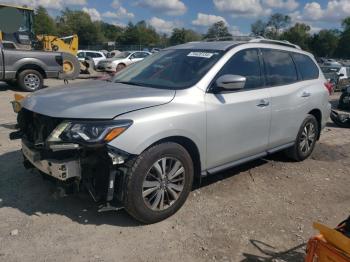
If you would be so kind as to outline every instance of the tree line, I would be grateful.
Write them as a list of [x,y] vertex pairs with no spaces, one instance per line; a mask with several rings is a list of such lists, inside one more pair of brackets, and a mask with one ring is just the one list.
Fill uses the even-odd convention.
[[[220,39],[231,36],[227,27],[223,21],[218,22],[209,27],[206,34],[200,34],[190,29],[182,28],[174,28],[170,35],[162,34],[158,33],[154,28],[144,21],[140,21],[134,24],[130,22],[126,27],[111,24],[101,21],[92,21],[90,15],[82,11],[67,9],[63,10],[56,18],[52,18],[44,7],[41,6],[36,9],[34,19],[34,28],[35,34],[47,34],[61,36],[65,36],[75,34],[79,35],[79,42],[81,46],[96,45],[100,45],[107,42],[115,42],[119,45],[137,45],[151,47],[162,47],[179,44],[191,41],[196,41],[204,39]],[[350,58],[350,17],[342,20],[342,30],[334,29],[324,29],[316,33],[312,33],[309,25],[302,23],[297,23],[292,25],[291,18],[287,15],[277,13],[272,15],[265,21],[259,19],[251,25],[251,29],[252,35],[278,40],[286,40],[298,45],[303,49],[312,52],[315,56],[324,57]]]
[[304,23],[297,23],[291,26],[291,19],[289,16],[280,14],[272,14],[267,21],[258,20],[251,25],[252,34],[276,40],[285,40],[298,45],[303,49],[311,52],[318,57],[325,57],[350,58],[350,16],[342,21],[342,30],[334,29],[323,29],[316,33],[311,33],[311,27]]

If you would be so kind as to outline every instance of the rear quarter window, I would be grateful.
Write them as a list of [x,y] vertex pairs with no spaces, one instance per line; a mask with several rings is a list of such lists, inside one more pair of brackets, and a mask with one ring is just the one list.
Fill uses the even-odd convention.
[[319,76],[319,70],[318,68],[310,57],[306,55],[294,53],[292,55],[298,69],[302,78],[302,80],[308,80],[317,79]]

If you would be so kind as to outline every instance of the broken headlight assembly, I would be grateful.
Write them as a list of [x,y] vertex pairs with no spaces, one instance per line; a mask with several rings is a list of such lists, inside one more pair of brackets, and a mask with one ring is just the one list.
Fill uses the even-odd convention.
[[92,145],[104,144],[109,142],[116,138],[124,132],[127,128],[131,126],[132,122],[131,120],[114,120],[110,121],[64,121],[57,126],[52,132],[46,141],[50,144],[53,143],[74,143],[86,145]]

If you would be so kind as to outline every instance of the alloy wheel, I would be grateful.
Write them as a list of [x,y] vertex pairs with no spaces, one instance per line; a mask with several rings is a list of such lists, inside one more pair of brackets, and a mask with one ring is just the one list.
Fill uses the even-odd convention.
[[142,187],[142,194],[144,201],[149,208],[155,211],[162,211],[170,207],[177,201],[183,190],[185,181],[185,170],[182,163],[178,159],[171,157],[163,157],[155,162],[149,170],[147,174],[144,179]]
[[316,138],[316,131],[315,127],[313,123],[310,122],[305,125],[305,126],[300,137],[299,145],[300,149],[303,154],[307,154],[311,151]]

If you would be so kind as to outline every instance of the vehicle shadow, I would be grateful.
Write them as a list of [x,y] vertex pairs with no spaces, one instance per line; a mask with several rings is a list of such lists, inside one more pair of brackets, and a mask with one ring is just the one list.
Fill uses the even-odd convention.
[[[11,91],[25,93],[30,93],[32,92],[28,92],[24,91],[18,86],[14,84],[12,86],[12,84],[10,85],[4,82],[0,82],[0,92],[5,91],[9,91],[9,90]],[[44,84],[43,88],[47,88],[49,86],[45,85]]]
[[[15,208],[29,216],[39,216],[42,214],[57,214],[68,217],[73,221],[83,224],[88,224],[99,225],[106,224],[124,227],[133,227],[143,225],[134,219],[124,210],[97,213],[98,206],[87,193],[83,192],[78,194],[66,195],[59,191],[56,186],[52,181],[44,180],[40,174],[34,170],[31,171],[24,168],[22,163],[23,159],[21,151],[17,150],[0,155],[0,165],[1,169],[0,180],[0,208],[7,207]],[[270,160],[264,159],[259,159],[204,178],[200,185],[194,186],[194,189],[206,187],[221,180],[225,179],[249,170],[267,163]],[[269,157],[270,158],[278,159],[284,162],[284,158],[276,154]]]
[[142,225],[123,210],[97,213],[98,205],[92,200],[88,194],[82,193],[71,195],[65,195],[59,192],[54,184],[50,181],[45,181],[37,171],[33,171],[25,170],[22,164],[23,157],[21,151],[17,150],[0,155],[0,208],[8,207],[16,209],[30,216],[40,216],[46,214],[58,214],[69,218],[73,221],[83,224],[87,224],[100,225],[104,224],[113,225],[124,227],[133,227]]
[[208,186],[217,182],[247,171],[254,168],[265,164],[268,163],[268,159],[258,159],[235,167],[233,167],[224,171],[219,172],[212,175],[209,175],[201,180],[201,183],[196,185],[194,189],[202,188]]
[[250,240],[251,244],[263,254],[261,255],[252,255],[254,254],[243,253],[244,259],[240,262],[264,262],[273,261],[296,262],[300,262],[304,261],[305,253],[304,249],[306,245],[305,243],[299,245],[284,251],[276,251],[276,248],[261,241],[255,240]]

